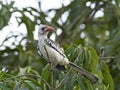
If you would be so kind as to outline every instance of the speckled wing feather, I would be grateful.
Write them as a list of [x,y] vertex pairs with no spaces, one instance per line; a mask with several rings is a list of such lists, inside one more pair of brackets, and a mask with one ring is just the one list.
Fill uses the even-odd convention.
[[64,57],[66,57],[63,50],[62,49],[59,44],[50,39],[45,39],[45,43],[49,46],[54,49],[61,55]]

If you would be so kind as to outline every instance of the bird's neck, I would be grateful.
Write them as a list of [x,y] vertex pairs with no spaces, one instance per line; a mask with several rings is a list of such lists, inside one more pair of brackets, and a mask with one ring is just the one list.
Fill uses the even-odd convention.
[[44,40],[48,38],[47,35],[38,35],[39,40]]

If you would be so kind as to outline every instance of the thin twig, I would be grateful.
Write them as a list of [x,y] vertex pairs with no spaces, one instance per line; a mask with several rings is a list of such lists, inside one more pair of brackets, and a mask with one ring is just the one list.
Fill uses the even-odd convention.
[[[53,90],[54,86],[54,80],[53,82],[54,78],[53,77],[54,73],[53,75],[53,70],[51,70],[51,90]],[[51,65],[51,67],[52,67],[52,66]]]
[[99,58],[99,60],[111,59],[114,59],[116,57],[103,57]]
[[100,49],[99,62],[100,66],[102,66],[101,61],[102,60],[106,60],[110,59],[111,60],[115,58],[116,57],[104,57],[104,47],[101,47]]
[[99,60],[112,59],[116,58],[114,57],[104,57],[104,47],[101,47],[100,50]]
[[65,80],[65,79],[70,72],[72,70],[70,69],[66,74],[59,84],[56,86],[55,90],[59,90],[59,89],[63,84]]

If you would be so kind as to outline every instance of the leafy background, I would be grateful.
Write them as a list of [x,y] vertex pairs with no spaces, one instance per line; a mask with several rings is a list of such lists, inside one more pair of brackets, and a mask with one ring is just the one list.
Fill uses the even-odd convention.
[[[19,7],[14,7],[14,0],[9,3],[4,3],[0,0],[0,28],[1,32],[8,24],[10,26],[9,21],[11,17],[14,13],[18,13],[21,15],[15,16],[15,18],[18,24],[18,27],[24,24],[27,30],[27,34],[16,34],[10,33],[5,39],[0,46],[0,89],[3,90],[43,90],[53,89],[58,90],[96,90],[94,89],[101,90],[120,90],[120,60],[119,62],[120,54],[120,41],[119,43],[120,37],[120,1],[118,0],[73,0],[70,4],[66,5],[63,4],[62,8],[56,9],[50,9],[46,11],[41,11],[41,1],[38,2],[39,10],[35,8],[31,7],[27,7],[22,9],[17,8]],[[66,72],[63,72],[56,69],[52,73],[49,69],[49,64],[42,58],[39,55],[36,48],[37,42],[34,38],[33,32],[34,32],[36,25],[40,25],[40,23],[45,24],[51,25],[56,27],[56,31],[62,30],[60,35],[55,33],[56,39],[61,45],[65,50],[66,54],[70,60],[78,65],[83,67],[94,74],[99,77],[98,83],[94,84],[90,82],[84,77],[77,73],[68,66]],[[104,15],[100,17],[94,17],[101,9]],[[53,18],[48,17],[50,12],[56,12]],[[68,15],[66,21],[62,18],[64,14]],[[11,43],[11,46],[6,45],[6,41]],[[26,14],[27,13],[32,16],[35,19],[33,19]],[[13,38],[15,42],[10,42]],[[18,38],[20,37],[22,38],[19,41]],[[46,19],[50,18],[50,20]],[[54,73],[54,75],[51,74]]]

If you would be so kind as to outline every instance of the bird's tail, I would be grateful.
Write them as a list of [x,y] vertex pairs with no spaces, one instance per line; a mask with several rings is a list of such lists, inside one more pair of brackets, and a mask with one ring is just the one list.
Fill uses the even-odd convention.
[[80,67],[75,64],[71,62],[69,64],[70,68],[71,67],[81,74],[88,78],[92,83],[96,83],[98,81],[98,77],[97,77],[91,73],[81,67]]

